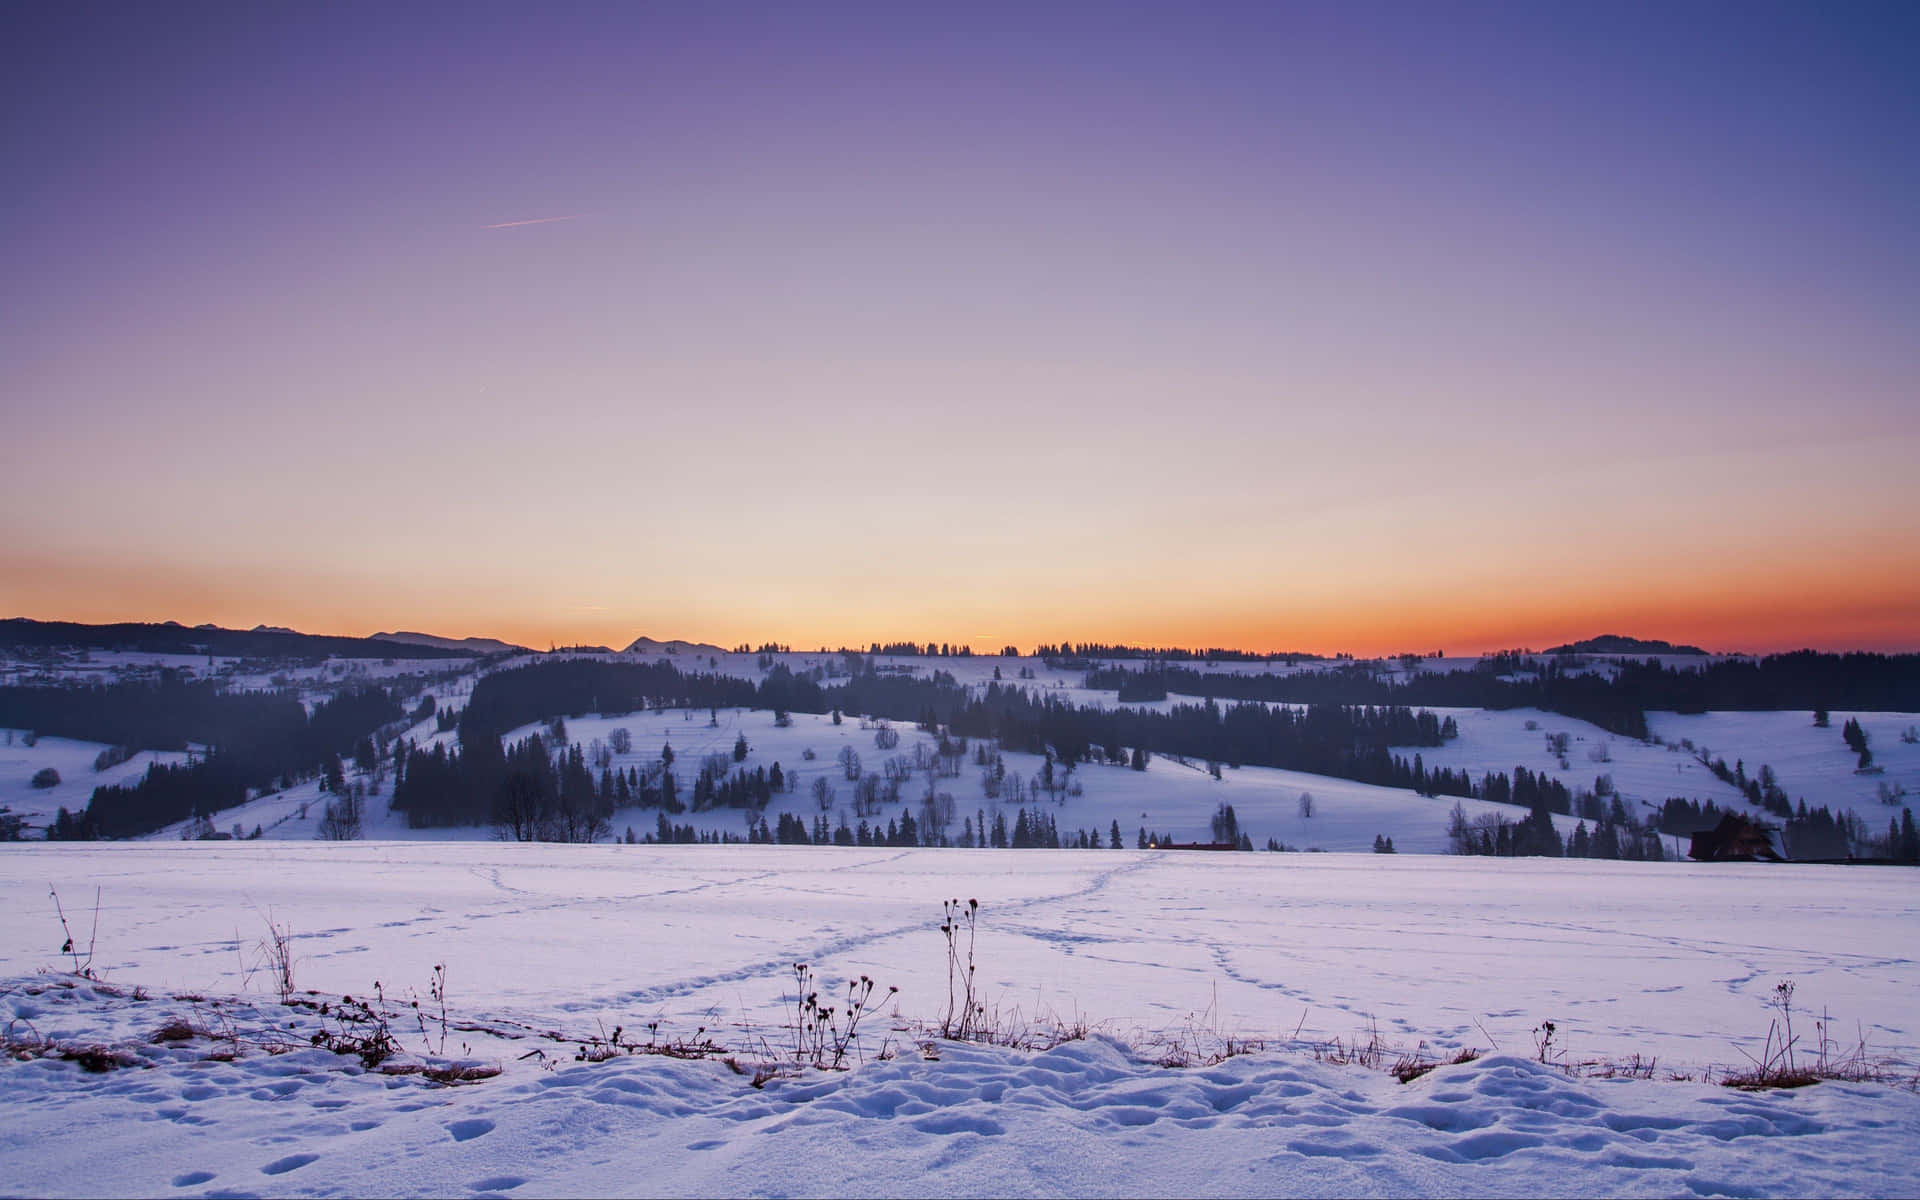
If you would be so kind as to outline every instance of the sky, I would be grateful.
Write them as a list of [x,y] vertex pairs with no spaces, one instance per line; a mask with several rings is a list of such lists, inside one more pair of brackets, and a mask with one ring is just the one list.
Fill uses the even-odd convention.
[[538,646],[652,637],[837,646],[906,638],[988,647],[1061,640],[1328,652],[1477,651],[1617,632],[1732,649],[1920,649],[1920,6],[1897,4],[210,5],[5,5],[0,28],[0,616],[498,636]]

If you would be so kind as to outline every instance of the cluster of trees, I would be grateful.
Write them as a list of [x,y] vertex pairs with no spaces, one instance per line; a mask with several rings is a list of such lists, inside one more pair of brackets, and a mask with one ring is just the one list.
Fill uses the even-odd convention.
[[96,788],[86,808],[76,815],[61,806],[47,831],[48,840],[89,840],[138,836],[178,821],[205,816],[245,803],[250,779],[233,758],[216,756],[191,764],[151,764],[141,781],[130,785]]
[[213,682],[195,683],[169,669],[155,682],[125,682],[106,685],[0,687],[0,724],[31,729],[39,733],[149,750],[180,751],[191,742],[228,745],[294,741],[307,731],[309,722],[304,708],[296,698],[272,692],[227,692]]
[[1221,648],[1195,649],[1173,648],[1151,648],[1090,642],[1075,643],[1064,641],[1058,644],[1040,644],[1035,651],[1035,657],[1051,660],[1147,660],[1163,662],[1203,661],[1210,662],[1282,662],[1292,667],[1302,661],[1320,661],[1322,656],[1304,652],[1253,652]]
[[[672,749],[663,747],[662,760],[643,768],[612,769],[604,757],[596,776],[586,750],[578,743],[557,743],[536,733],[502,751],[498,739],[478,738],[451,749],[440,743],[425,750],[410,742],[396,744],[392,809],[406,813],[410,827],[421,828],[493,824],[510,840],[582,841],[607,836],[607,819],[615,809],[630,807],[657,808],[665,814],[688,811],[671,767]],[[706,789],[714,788],[713,777],[702,771]]]
[[1523,765],[1516,765],[1511,777],[1490,772],[1485,775],[1478,791],[1481,799],[1533,809],[1542,807],[1551,812],[1571,815],[1574,810],[1574,795],[1561,780],[1543,772],[1535,774]]
[[1737,788],[1750,803],[1782,818],[1792,817],[1793,810],[1790,799],[1770,766],[1763,764],[1756,775],[1749,777],[1745,771],[1744,760],[1738,760],[1729,768],[1723,757],[1715,757],[1709,763],[1707,753],[1701,752],[1700,759],[1717,778]]
[[665,813],[660,813],[655,831],[637,838],[631,828],[627,829],[623,840],[628,844],[741,844],[745,839],[727,832],[699,831],[691,824],[680,825],[672,823]]
[[1898,821],[1890,820],[1888,831],[1884,838],[1873,839],[1864,847],[1869,854],[1909,863],[1920,863],[1920,831],[1917,831],[1911,808],[1905,806]]
[[504,755],[504,773],[494,793],[493,823],[504,839],[517,841],[593,842],[609,835],[614,801],[610,770],[606,774],[607,787],[597,787],[581,747],[576,742],[557,755],[550,755],[545,741],[536,733],[508,748]]
[[723,764],[705,763],[696,777],[691,794],[691,809],[696,812],[719,808],[764,810],[775,794],[787,790],[787,778],[776,761],[771,768],[757,767],[750,770],[742,769],[729,774]]
[[1662,833],[1677,836],[1686,836],[1716,827],[1724,814],[1712,800],[1697,801],[1682,797],[1671,797],[1665,800],[1652,819],[1653,825]]
[[[669,844],[676,843],[735,844],[830,845],[848,847],[889,847],[1098,849],[1123,847],[1116,821],[1105,844],[1098,830],[1061,831],[1051,815],[1022,807],[1010,824],[1003,813],[995,813],[990,822],[985,813],[965,818],[961,833],[955,838],[934,830],[906,810],[883,826],[863,819],[850,825],[844,816],[830,830],[824,814],[816,816],[811,824],[797,815],[781,813],[770,828],[764,817],[750,825],[744,838],[729,833],[697,832],[692,825],[674,825],[661,813],[656,830],[639,836],[629,827],[622,838],[627,844]],[[1144,829],[1140,846],[1147,845]]]
[[1866,839],[1864,827],[1850,812],[1844,812],[1838,818],[1824,805],[1809,810],[1803,800],[1794,816],[1786,821],[1781,830],[1781,846],[1787,857],[1795,859],[1843,859],[1851,857],[1853,845]]
[[1873,766],[1874,759],[1869,743],[1869,737],[1856,718],[1850,718],[1843,726],[1843,738],[1850,750],[1856,754],[1858,769],[1865,770]]
[[908,641],[904,642],[871,643],[869,654],[876,656],[883,655],[913,657],[972,657],[974,652],[969,645],[930,642],[923,645]]
[[[782,665],[761,683],[711,673],[683,673],[667,662],[628,663],[584,658],[538,662],[487,675],[477,682],[459,718],[460,741],[469,749],[486,735],[496,739],[515,728],[554,717],[627,712],[666,707],[781,707],[802,711],[826,711],[805,704],[777,703],[785,684],[802,682]],[[817,694],[819,686],[807,682],[802,690]]]
[[1619,821],[1610,814],[1601,818],[1590,833],[1583,818],[1569,837],[1561,838],[1545,806],[1537,803],[1527,816],[1515,822],[1498,813],[1486,813],[1470,821],[1457,802],[1449,817],[1448,833],[1453,854],[1506,857],[1563,857],[1663,861],[1666,857],[1658,831],[1633,820],[1621,810]]
[[137,783],[96,787],[85,810],[75,815],[62,808],[48,830],[49,839],[82,840],[136,836],[182,820],[208,816],[246,801],[250,790],[285,785],[335,770],[339,756],[371,742],[377,731],[403,717],[401,706],[386,690],[371,686],[349,689],[307,711],[298,699],[276,692],[223,692],[213,685],[188,683],[174,678],[154,684],[128,683],[105,687],[1,689],[0,702],[28,706],[43,718],[39,728],[73,737],[147,749],[180,750],[193,741],[211,746],[205,758],[182,764],[153,764]]

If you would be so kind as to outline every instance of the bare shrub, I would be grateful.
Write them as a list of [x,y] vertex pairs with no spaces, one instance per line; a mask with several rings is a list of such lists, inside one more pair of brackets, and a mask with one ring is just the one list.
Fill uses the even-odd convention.
[[84,961],[80,957],[72,932],[69,926],[56,890],[50,885],[50,894],[56,906],[56,911],[65,936],[61,952],[70,956],[73,964],[73,974],[86,979],[92,980],[97,978],[92,966],[97,935],[101,890],[97,887],[92,927]]
[[[796,982],[795,1013],[789,1032],[793,1039],[795,1063],[831,1070],[844,1069],[849,1052],[859,1048],[858,1031],[862,1019],[873,1011],[876,983],[867,975],[847,982],[845,996],[841,1005],[823,1004],[811,969],[806,963],[796,963],[794,969]],[[897,993],[898,987],[890,987],[883,999]]]
[[[949,978],[948,1004],[940,1025],[940,1037],[952,1040],[970,1040],[978,1034],[985,1011],[976,993],[975,943],[979,905],[978,899],[969,899],[964,906],[956,898],[944,902],[944,919],[940,929],[946,941]],[[965,946],[963,951],[959,943],[964,922]]]
[[290,925],[279,925],[269,913],[265,919],[268,933],[257,945],[259,958],[268,970],[282,1005],[288,1004],[296,993],[293,936]]

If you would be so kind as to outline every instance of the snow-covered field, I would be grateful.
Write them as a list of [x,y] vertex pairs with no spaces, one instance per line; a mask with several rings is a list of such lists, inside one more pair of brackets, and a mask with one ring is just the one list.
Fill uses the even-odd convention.
[[[1838,1083],[1754,1096],[1703,1082],[1701,1072],[1760,1054],[1775,983],[1793,980],[1803,1052],[1824,1009],[1833,1039],[1911,1064],[1920,1041],[1912,935],[1920,905],[1907,871],[1884,869],[1167,853],[257,842],[37,846],[0,855],[2,1007],[17,1036],[117,1044],[151,1064],[94,1075],[55,1057],[1,1065],[0,1190],[28,1194],[1155,1193],[1178,1194],[1913,1194],[1920,1099],[1888,1085]],[[869,1024],[858,1069],[773,1079],[761,1089],[716,1060],[574,1062],[576,1040],[657,1022],[659,1039],[711,1036],[728,1043],[745,1070],[787,1045],[793,963],[805,961],[831,986],[862,973],[901,991]],[[410,1062],[429,1051],[500,1066],[500,1077],[450,1089],[305,1047],[317,1014],[278,1006],[256,954],[269,918],[292,927],[299,987],[364,996],[380,980]],[[941,900],[980,899],[979,988],[1002,1024],[1086,1020],[1101,1037],[1043,1052],[919,1044],[947,1001]],[[1374,1037],[1399,1050],[1493,1052],[1403,1086],[1382,1071],[1315,1060],[1310,1047]],[[48,887],[56,887],[84,944],[101,893],[95,967],[130,996],[48,986],[64,960]],[[1538,1063],[1533,1030],[1550,1019],[1567,1062],[1657,1058],[1656,1080],[1571,1078]],[[206,1061],[218,1039],[155,1048],[143,1039],[171,1017],[243,1034],[236,1062]],[[1265,1041],[1266,1050],[1206,1068],[1151,1065],[1169,1046],[1219,1047],[1222,1036]],[[444,1048],[410,1016],[442,963],[455,1031]],[[277,1056],[259,1048],[270,1023],[297,1049]]]
[[[96,787],[137,782],[153,763],[179,763],[187,757],[184,753],[141,751],[126,761],[96,772],[93,764],[107,745],[56,737],[40,737],[33,746],[26,745],[25,730],[0,730],[0,803],[38,830],[51,821],[61,806],[76,814],[85,809]],[[52,787],[35,787],[32,779],[47,768],[57,772],[60,781]]]

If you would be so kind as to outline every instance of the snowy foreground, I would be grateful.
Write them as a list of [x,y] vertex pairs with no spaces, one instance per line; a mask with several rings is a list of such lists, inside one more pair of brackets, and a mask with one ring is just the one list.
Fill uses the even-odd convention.
[[[1762,1052],[1775,984],[1791,979],[1803,1054],[1822,1008],[1840,1048],[1911,1064],[1919,1038],[1913,873],[1896,869],[1645,864],[1387,856],[246,842],[53,845],[0,855],[0,1011],[11,1045],[43,1047],[0,1064],[0,1193],[56,1195],[886,1194],[1911,1195],[1919,1190],[1920,1096],[1895,1085],[1833,1082],[1747,1094],[1705,1080]],[[948,995],[941,900],[979,898],[979,989],[1002,1030],[1086,1023],[1094,1036],[1042,1050],[954,1044],[929,1037]],[[865,1024],[852,1071],[759,1070],[792,1050],[793,963],[806,961],[833,990],[862,973],[901,991]],[[402,1053],[375,1069],[311,1045],[312,1034],[342,1027],[317,1004],[367,996],[378,979]],[[730,1052],[688,1061],[643,1054],[582,1063],[578,1047],[619,1027],[643,1043],[718,1041]],[[291,928],[301,1006],[282,1006],[258,950],[269,920]],[[100,892],[94,967],[108,986],[72,985],[48,888],[57,888],[84,957]],[[1405,1053],[1443,1061],[1470,1047],[1486,1054],[1402,1084],[1383,1068]],[[1654,1078],[1594,1077],[1596,1061],[1626,1067],[1637,1054]],[[442,1029],[430,984],[444,963],[450,1023]],[[421,1070],[491,1075],[456,1087],[435,1083]],[[1262,1042],[1259,1052],[1209,1062],[1233,1040]],[[1336,1061],[1354,1050],[1378,1042],[1378,1065]],[[1554,1039],[1544,1066],[1532,1031],[1550,1019]],[[97,1048],[94,1072],[53,1048]]]

